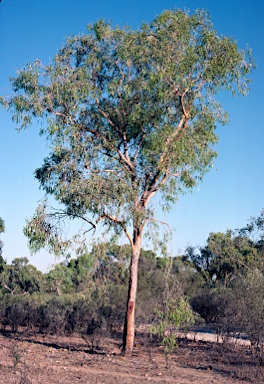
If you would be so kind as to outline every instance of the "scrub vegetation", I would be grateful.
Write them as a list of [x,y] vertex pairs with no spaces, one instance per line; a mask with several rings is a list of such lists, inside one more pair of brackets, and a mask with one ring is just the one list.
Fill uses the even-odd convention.
[[[205,367],[208,372],[212,370],[224,378],[246,379],[250,381],[263,380],[264,352],[264,332],[263,327],[264,315],[264,247],[263,242],[264,212],[257,218],[253,218],[245,228],[228,233],[211,233],[205,246],[198,248],[188,247],[183,255],[165,258],[157,256],[153,251],[141,249],[139,265],[136,347],[131,359],[140,359],[141,353],[154,367],[156,358],[160,361],[158,365],[170,375],[174,372],[176,362],[183,359],[182,354],[195,350],[198,363],[195,370]],[[10,355],[13,360],[13,365],[23,368],[24,356],[23,341],[40,342],[40,335],[51,344],[58,344],[58,348],[65,349],[65,345],[70,349],[94,356],[121,356],[122,330],[126,303],[124,299],[127,289],[131,249],[129,245],[120,246],[110,243],[96,243],[89,254],[57,264],[47,273],[42,273],[32,266],[26,258],[15,259],[9,266],[1,256],[0,291],[0,320],[3,336],[10,341]],[[205,343],[200,335],[205,332],[206,336],[216,336]],[[132,380],[133,372],[129,371],[128,378]],[[219,366],[220,359],[223,365],[221,373]],[[235,367],[230,363],[236,358]],[[205,354],[209,360],[204,361]],[[187,359],[189,368],[191,362]]]

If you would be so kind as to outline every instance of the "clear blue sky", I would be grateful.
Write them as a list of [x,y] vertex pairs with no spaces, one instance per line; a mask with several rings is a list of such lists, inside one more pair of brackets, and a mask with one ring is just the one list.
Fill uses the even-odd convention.
[[[207,174],[203,182],[191,194],[183,196],[168,217],[169,224],[176,229],[173,241],[173,253],[177,254],[189,244],[203,246],[210,232],[224,231],[228,228],[233,229],[245,225],[250,217],[258,215],[264,206],[264,99],[263,95],[264,83],[264,25],[263,21],[264,5],[263,0],[199,0],[172,1],[168,0],[133,0],[128,2],[121,0],[99,0],[95,1],[79,0],[2,0],[0,4],[0,95],[10,94],[9,78],[26,63],[38,58],[47,64],[69,35],[85,33],[87,24],[103,18],[121,26],[128,25],[137,29],[142,22],[149,22],[165,9],[186,8],[192,11],[197,8],[207,9],[218,33],[235,38],[240,48],[251,47],[258,67],[252,75],[251,93],[245,98],[221,95],[221,101],[230,115],[230,123],[226,126],[218,129],[220,139],[217,149],[219,154],[214,170]],[[27,245],[27,241],[22,232],[26,217],[30,217],[33,213],[38,201],[43,195],[33,175],[34,170],[41,164],[47,150],[45,141],[39,137],[37,127],[18,133],[10,115],[6,111],[0,110],[0,216],[4,219],[6,226],[6,233],[1,236],[4,246],[3,256],[10,262],[16,257],[28,257],[32,263],[44,272],[54,261],[53,256],[43,252],[31,257]]]

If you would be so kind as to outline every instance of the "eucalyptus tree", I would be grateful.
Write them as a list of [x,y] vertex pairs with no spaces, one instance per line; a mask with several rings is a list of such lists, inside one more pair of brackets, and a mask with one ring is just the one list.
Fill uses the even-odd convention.
[[264,271],[264,257],[263,259],[264,253],[264,209],[262,209],[258,217],[251,217],[249,223],[243,228],[235,230],[235,235],[244,239],[248,239],[253,243],[256,250],[258,254],[255,258],[255,269],[258,269],[263,275]]
[[58,210],[48,211],[46,203],[38,207],[36,213],[25,229],[31,248],[35,251],[44,246],[59,254],[65,244],[60,242],[61,234],[55,225],[66,217],[81,220],[93,230],[101,223],[107,231],[126,235],[132,250],[126,317],[124,331],[124,353],[131,354],[133,347],[138,265],[143,232],[150,224],[155,222],[155,208],[159,202],[165,210],[175,203],[179,195],[194,187],[210,168],[216,155],[214,145],[218,140],[215,129],[217,123],[225,124],[228,117],[214,97],[219,90],[229,90],[235,94],[246,94],[248,87],[247,76],[253,66],[249,50],[241,51],[233,39],[217,35],[206,12],[198,10],[193,14],[179,10],[162,12],[151,24],[144,24],[137,30],[115,27],[101,20],[89,27],[86,35],[69,37],[50,65],[44,65],[38,60],[22,69],[12,81],[14,95],[3,102],[13,112],[13,118],[23,128],[44,118],[47,123],[40,126],[40,132],[48,137],[50,144],[50,154],[36,171],[36,176],[46,195],[52,195],[63,207]]
[[206,284],[211,285],[217,285],[222,284],[225,286],[230,286],[234,281],[247,275],[261,266],[261,256],[258,245],[248,237],[242,237],[235,235],[230,231],[225,232],[227,233],[210,233],[205,246],[198,249],[198,253],[195,247],[187,247],[186,252],[182,259],[186,264],[194,268],[200,275]]
[[243,237],[247,237],[251,236],[254,240],[259,246],[263,246],[264,242],[264,209],[262,209],[258,217],[251,217],[249,222],[245,227],[241,229],[237,229],[236,232],[239,236]]
[[6,264],[6,263],[2,265],[2,271],[0,266],[1,275],[0,273],[0,282],[2,289],[4,293],[14,294],[31,294],[35,292],[40,292],[43,287],[43,275],[35,266],[31,265],[26,257],[16,258],[12,261],[11,265]]

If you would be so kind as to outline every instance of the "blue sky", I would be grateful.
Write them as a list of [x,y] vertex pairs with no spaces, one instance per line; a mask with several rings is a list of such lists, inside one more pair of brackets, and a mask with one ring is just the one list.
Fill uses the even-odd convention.
[[[206,1],[136,0],[128,2],[121,0],[99,0],[95,1],[81,0],[20,0],[2,0],[0,4],[0,95],[10,95],[9,80],[21,67],[37,58],[41,59],[45,64],[49,62],[68,36],[86,32],[86,25],[102,18],[121,26],[128,25],[137,29],[142,22],[149,22],[164,10],[182,8],[193,10],[200,8],[208,10],[217,33],[232,37],[236,40],[240,48],[251,47],[257,66],[252,75],[251,93],[245,98],[241,97],[235,98],[227,94],[220,94],[219,98],[230,116],[229,124],[217,129],[220,139],[217,148],[219,155],[211,172],[206,175],[203,182],[190,194],[181,197],[179,201],[167,218],[170,224],[175,230],[172,246],[173,253],[177,254],[188,245],[203,245],[210,232],[224,231],[228,228],[234,229],[245,225],[250,217],[258,215],[264,206],[264,99],[263,95],[264,83],[264,43],[264,25],[263,20],[264,4],[262,0],[252,0]],[[7,233],[0,235],[4,245],[3,257],[10,263],[15,257],[28,257],[32,263],[44,272],[54,261],[54,257],[43,251],[31,257],[27,245],[27,241],[22,232],[26,218],[31,216],[43,194],[33,176],[34,170],[40,165],[47,152],[46,141],[38,136],[38,127],[32,126],[29,130],[18,133],[10,115],[5,110],[0,110],[0,216],[4,219]]]

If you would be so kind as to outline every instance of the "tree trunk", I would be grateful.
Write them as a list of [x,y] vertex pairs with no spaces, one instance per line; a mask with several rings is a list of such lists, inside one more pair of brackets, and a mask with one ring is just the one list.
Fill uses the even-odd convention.
[[135,307],[137,290],[138,280],[138,263],[140,254],[142,237],[140,231],[135,230],[134,233],[131,262],[130,267],[129,285],[128,290],[128,296],[126,314],[123,336],[123,354],[131,356],[133,349],[134,345],[135,331]]

